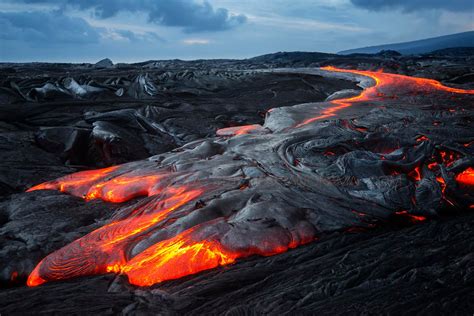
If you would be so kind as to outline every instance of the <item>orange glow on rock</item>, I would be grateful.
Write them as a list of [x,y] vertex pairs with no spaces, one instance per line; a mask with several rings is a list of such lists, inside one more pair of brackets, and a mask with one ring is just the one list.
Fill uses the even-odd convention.
[[474,186],[474,168],[470,167],[465,170],[457,175],[456,177],[456,181],[461,184],[463,185],[470,186]]
[[439,176],[437,177],[436,178],[436,179],[440,186],[442,191],[443,198],[445,198],[444,194],[445,194],[446,187],[446,183],[443,177]]
[[422,216],[418,216],[407,213],[409,212],[405,210],[404,211],[400,211],[395,213],[397,215],[409,218],[411,222],[418,222],[425,221],[426,219],[426,217]]
[[105,201],[116,203],[124,202],[138,196],[149,196],[152,188],[158,184],[161,177],[160,175],[150,175],[146,176],[120,176],[111,180],[94,185],[88,192],[85,197],[86,200],[96,199],[99,198]]
[[219,129],[215,133],[219,136],[232,136],[248,134],[261,130],[263,130],[262,126],[258,124],[251,124],[253,125],[248,125],[240,126],[230,127]]
[[150,286],[156,283],[181,277],[217,267],[233,263],[237,258],[242,256],[242,254],[234,253],[224,250],[222,246],[219,242],[211,240],[193,241],[192,236],[193,228],[171,239],[160,242],[147,249],[129,261],[120,271],[127,275],[130,283],[141,286]]
[[439,152],[442,160],[445,165],[449,167],[451,165],[457,160],[460,158],[460,154],[453,151],[446,151],[440,150]]
[[13,271],[10,276],[10,281],[14,282],[16,281],[18,277],[18,273],[17,271]]
[[156,209],[152,208],[142,210],[135,215],[120,221],[112,222],[96,230],[49,255],[39,263],[30,275],[27,282],[28,286],[35,286],[48,281],[65,279],[80,276],[120,271],[127,261],[126,248],[130,239],[137,237],[165,219],[173,212],[202,194],[201,189],[189,190],[185,188],[172,189],[166,190],[163,194],[164,198],[155,203]]
[[[134,175],[130,173],[122,175],[113,174],[119,166],[109,167],[109,168],[79,172],[48,182],[42,183],[27,190],[27,192],[38,190],[57,190],[90,200],[95,199],[101,199],[107,202],[118,203],[124,202],[139,196],[147,196],[154,195],[157,187],[162,176],[161,174],[145,175]],[[112,175],[117,177],[109,179]]]
[[416,181],[420,181],[421,179],[421,174],[420,169],[419,167],[415,167],[415,169],[408,173],[408,177],[409,176],[415,180]]
[[428,140],[428,137],[427,137],[423,135],[419,137],[415,140],[418,142],[420,142]]
[[62,192],[67,192],[74,195],[83,197],[86,194],[80,192],[83,192],[85,187],[88,188],[92,184],[110,175],[113,171],[117,170],[118,166],[112,166],[114,167],[103,168],[105,169],[91,170],[83,171],[71,174],[49,182],[47,182],[34,186],[26,191],[29,192],[39,190],[58,190]]

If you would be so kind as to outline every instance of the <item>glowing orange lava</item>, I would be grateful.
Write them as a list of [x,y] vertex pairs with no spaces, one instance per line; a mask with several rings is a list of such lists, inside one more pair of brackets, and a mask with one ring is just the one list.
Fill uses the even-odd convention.
[[465,170],[457,175],[456,177],[456,181],[461,184],[468,186],[474,186],[474,168],[470,167]]
[[430,93],[434,91],[440,91],[449,93],[466,94],[474,94],[474,90],[467,90],[448,87],[443,85],[438,81],[430,79],[411,77],[402,75],[379,72],[346,69],[342,69],[330,66],[320,68],[327,71],[347,73],[351,73],[369,77],[374,80],[375,85],[362,91],[358,96],[330,101],[333,106],[326,108],[320,115],[307,119],[295,127],[300,127],[316,121],[328,118],[333,116],[340,110],[350,107],[355,103],[377,100],[386,97],[381,91],[387,88],[391,89],[401,86],[410,88],[407,90],[413,93]]
[[160,175],[148,175],[146,176],[120,176],[109,181],[99,183],[90,188],[85,197],[88,200],[100,198],[105,201],[119,203],[129,200],[132,198],[140,196],[147,196],[152,195],[151,190],[158,184],[161,177]]
[[191,229],[171,239],[160,242],[150,247],[126,263],[120,271],[128,276],[130,283],[141,286],[149,286],[162,281],[178,278],[205,270],[233,263],[235,259],[242,256],[242,254],[234,253],[225,250],[219,242],[211,240],[193,241],[192,234],[195,229]]
[[147,208],[128,218],[108,224],[94,231],[51,254],[40,262],[29,276],[26,284],[33,286],[41,284],[47,281],[64,279],[73,277],[103,273],[120,270],[127,262],[126,250],[128,241],[158,224],[168,217],[168,215],[202,194],[201,189],[190,190],[183,188],[169,188],[163,193],[163,198]]
[[114,166],[112,167],[95,170],[89,170],[75,173],[63,177],[53,181],[47,182],[34,186],[27,190],[27,192],[38,190],[58,190],[62,192],[67,192],[77,196],[82,196],[85,195],[76,192],[80,192],[83,187],[88,187],[90,184],[100,180],[111,174],[113,171],[117,170],[118,166]]
[[414,222],[418,222],[425,221],[426,219],[426,217],[422,216],[418,216],[407,213],[409,212],[405,210],[403,211],[399,211],[394,214],[410,219],[410,221]]
[[[156,243],[135,256],[130,258],[128,250],[132,241],[137,240],[168,219],[171,214],[203,194],[203,189],[192,189],[184,187],[168,187],[162,190],[154,190],[152,195],[157,195],[156,201],[136,210],[127,218],[107,224],[47,256],[34,268],[27,281],[27,286],[36,286],[49,281],[65,279],[81,276],[114,272],[126,274],[133,285],[148,286],[166,280],[178,278],[216,267],[233,263],[236,259],[254,254],[272,255],[311,241],[313,238],[303,238],[297,241],[293,240],[287,245],[280,245],[263,253],[257,249],[251,249],[235,253],[225,249],[218,240],[195,240],[195,226],[173,237]],[[37,189],[56,188],[78,193],[70,187],[70,183],[76,183],[81,186],[81,190],[90,192],[84,196],[86,200],[93,198],[100,198],[106,201],[126,201],[139,193],[152,192],[151,187],[155,186],[160,177],[143,176],[143,183],[138,178],[125,174],[110,180],[104,179],[104,183],[95,181],[106,173],[99,169],[90,179],[90,189],[86,191],[84,173],[80,172],[34,188]],[[126,187],[132,189],[128,193]]]
[[[160,180],[164,175],[159,174],[147,175],[139,174],[135,175],[130,173],[119,175],[113,173],[119,167],[109,167],[109,168],[79,172],[48,182],[30,188],[27,192],[38,190],[57,190],[90,200],[98,198],[108,202],[119,203],[124,202],[139,196],[146,196],[155,195],[158,191]],[[112,173],[115,177],[108,180]]]
[[216,134],[219,136],[231,136],[249,134],[255,131],[262,129],[262,126],[258,124],[251,124],[253,125],[248,125],[240,126],[230,127],[219,129],[217,130]]

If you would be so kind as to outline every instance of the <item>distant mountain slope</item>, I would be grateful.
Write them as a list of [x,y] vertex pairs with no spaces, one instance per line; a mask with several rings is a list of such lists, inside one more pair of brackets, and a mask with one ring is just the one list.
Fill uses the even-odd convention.
[[273,53],[262,55],[255,57],[249,59],[256,62],[285,62],[290,61],[294,62],[303,61],[317,62],[328,58],[335,57],[338,55],[328,53],[316,52],[306,52],[297,51],[293,52],[281,52]]
[[342,51],[338,54],[367,53],[371,54],[376,53],[382,50],[395,50],[405,55],[412,54],[421,54],[452,47],[474,47],[474,31],[465,32],[432,38],[408,42],[399,43],[382,45],[353,49]]

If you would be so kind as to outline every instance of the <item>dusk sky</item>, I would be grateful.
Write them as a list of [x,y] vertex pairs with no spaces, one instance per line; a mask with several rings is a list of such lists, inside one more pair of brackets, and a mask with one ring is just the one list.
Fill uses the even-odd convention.
[[474,9],[472,0],[324,0],[212,0],[206,1],[192,0],[25,0],[0,0],[0,61],[95,62],[107,56],[115,62],[130,62],[154,59],[243,58],[280,51],[311,51],[334,52],[357,47],[414,40],[460,32],[474,30]]

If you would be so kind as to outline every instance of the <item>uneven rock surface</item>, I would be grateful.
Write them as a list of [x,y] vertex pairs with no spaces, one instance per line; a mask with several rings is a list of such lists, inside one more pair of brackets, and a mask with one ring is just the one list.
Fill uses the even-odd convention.
[[[12,65],[2,68],[2,143],[0,268],[4,289],[0,294],[0,313],[158,313],[276,314],[301,312],[318,313],[435,312],[469,314],[472,310],[472,208],[474,204],[473,179],[473,95],[469,57],[431,57],[429,66],[418,62],[429,57],[399,57],[390,55],[351,57],[299,54],[292,60],[291,55],[272,55],[244,61],[153,62],[96,69],[87,65]],[[436,81],[373,72],[314,67],[330,64],[345,68],[377,69],[443,80],[444,85]],[[71,172],[100,167],[108,168],[66,175]],[[300,68],[304,56],[313,67]]]

